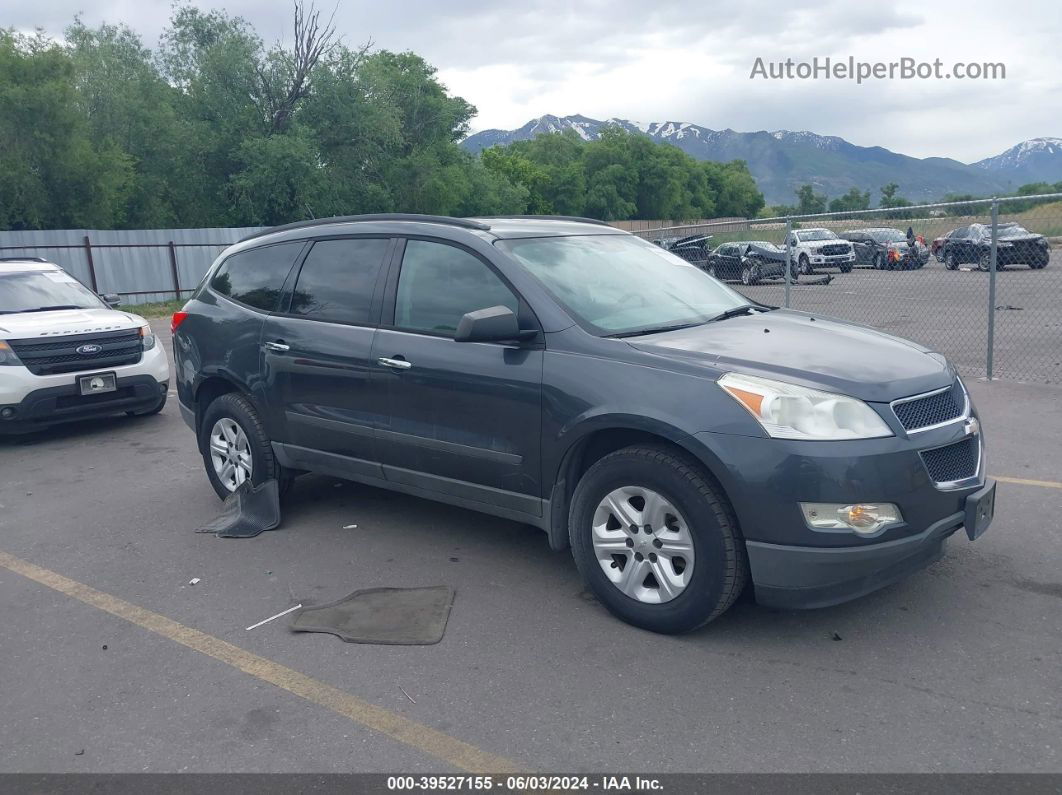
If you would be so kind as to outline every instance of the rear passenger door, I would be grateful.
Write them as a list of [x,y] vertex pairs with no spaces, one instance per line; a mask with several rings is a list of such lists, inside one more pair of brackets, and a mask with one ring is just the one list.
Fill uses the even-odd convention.
[[335,468],[351,470],[352,474],[377,474],[379,470],[370,463],[375,460],[374,431],[383,411],[382,381],[369,356],[379,317],[384,268],[395,242],[386,236],[315,239],[287,288],[279,311],[265,320],[262,335],[263,371],[277,432],[273,439],[299,449],[287,451],[296,458],[323,453]]
[[376,434],[386,479],[428,492],[439,492],[468,501],[486,503],[513,511],[541,515],[540,435],[543,346],[539,339],[519,344],[456,342],[453,338],[459,319],[467,312],[498,305],[508,306],[521,317],[521,328],[538,327],[535,318],[511,288],[486,260],[466,249],[438,240],[408,239],[400,263],[392,268],[381,324],[371,352],[374,365],[385,377],[388,416]]

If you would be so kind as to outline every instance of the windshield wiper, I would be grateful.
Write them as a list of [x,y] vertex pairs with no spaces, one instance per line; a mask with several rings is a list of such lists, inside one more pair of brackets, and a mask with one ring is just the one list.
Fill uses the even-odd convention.
[[55,311],[61,310],[78,309],[84,308],[77,305],[53,305],[51,306],[44,306],[26,310],[22,310],[27,313],[32,312]]
[[706,321],[697,321],[684,323],[658,326],[604,335],[607,338],[621,338],[661,333],[689,328],[701,325]]
[[767,308],[752,304],[747,304],[729,309],[712,318],[707,322],[712,322],[724,320],[746,314],[757,309],[764,311],[769,311]]

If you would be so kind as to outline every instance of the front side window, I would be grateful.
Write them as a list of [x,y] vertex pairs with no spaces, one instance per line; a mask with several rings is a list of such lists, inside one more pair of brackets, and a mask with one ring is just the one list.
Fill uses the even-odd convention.
[[321,321],[365,325],[371,322],[370,313],[373,291],[390,241],[382,238],[320,240],[314,244],[302,265],[292,297],[290,313]]
[[670,327],[697,325],[711,320],[724,311],[748,304],[745,298],[689,263],[644,241],[629,235],[596,235],[502,240],[495,244],[511,255],[542,283],[563,306],[586,328],[601,335],[629,335]]
[[60,270],[0,273],[0,314],[8,314],[69,309],[104,308],[105,304],[94,294],[73,277]]
[[239,252],[227,258],[222,264],[211,280],[211,288],[218,293],[248,306],[265,311],[275,311],[285,281],[304,243],[299,241],[262,247]]
[[465,251],[449,245],[429,241],[409,240],[406,245],[397,288],[394,325],[399,328],[453,337],[461,317],[471,311],[502,305],[518,313],[518,300],[505,283],[482,261]]

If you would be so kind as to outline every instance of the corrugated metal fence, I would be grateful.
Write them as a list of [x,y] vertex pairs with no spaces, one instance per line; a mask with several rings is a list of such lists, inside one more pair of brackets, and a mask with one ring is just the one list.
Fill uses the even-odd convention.
[[262,229],[262,227],[239,228],[168,229],[160,230],[58,230],[0,231],[0,257],[25,256],[41,257],[58,264],[97,293],[117,293],[129,304],[168,300],[185,295],[193,290],[220,251],[241,239]]

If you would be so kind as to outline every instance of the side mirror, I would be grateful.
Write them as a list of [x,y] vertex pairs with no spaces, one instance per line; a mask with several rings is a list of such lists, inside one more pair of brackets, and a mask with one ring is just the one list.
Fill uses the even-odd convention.
[[457,342],[489,342],[516,341],[534,336],[535,330],[525,331],[520,330],[516,315],[507,307],[499,305],[466,313],[459,321],[454,338]]
[[100,297],[110,308],[115,308],[121,305],[121,297],[116,293],[109,293],[105,294],[101,294]]

